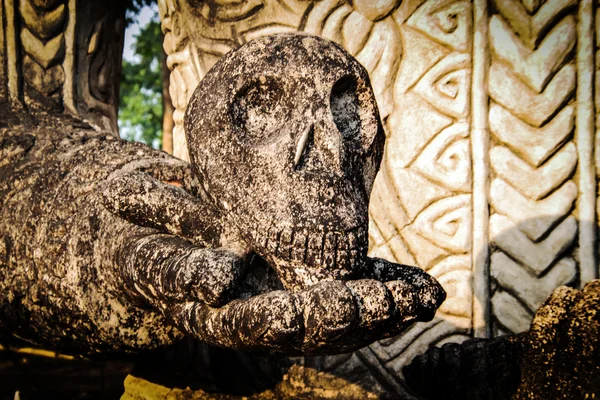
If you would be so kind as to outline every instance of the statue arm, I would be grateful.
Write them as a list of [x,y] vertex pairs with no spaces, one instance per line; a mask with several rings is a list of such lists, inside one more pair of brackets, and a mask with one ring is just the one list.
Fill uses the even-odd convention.
[[[199,191],[189,164],[139,144],[119,140],[107,132],[97,132],[79,120],[65,116],[31,115],[0,104],[0,114],[6,116],[0,130],[0,328],[37,344],[68,353],[85,354],[137,351],[168,344],[181,335],[161,314],[160,308],[180,299],[195,299],[208,305],[223,302],[243,265],[243,258],[227,250],[206,250],[219,232],[202,220],[207,211],[198,197],[191,194]],[[107,195],[112,190],[128,191],[130,200],[136,199],[138,207],[127,220],[110,211],[111,205]],[[125,184],[135,178],[148,189],[145,193]],[[138,213],[154,216],[140,221]],[[167,225],[173,234],[159,228]],[[177,183],[178,187],[163,182]]]

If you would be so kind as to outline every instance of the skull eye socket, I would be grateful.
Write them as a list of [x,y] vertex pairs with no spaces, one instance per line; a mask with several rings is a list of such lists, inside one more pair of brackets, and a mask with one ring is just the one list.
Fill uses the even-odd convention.
[[330,109],[335,123],[338,129],[341,133],[344,139],[349,140],[357,140],[360,135],[361,122],[359,112],[359,105],[357,93],[357,82],[352,76],[344,76],[336,82],[332,88],[330,98]]
[[368,88],[366,83],[361,80],[360,82],[353,76],[344,76],[335,83],[332,88],[330,98],[330,109],[336,126],[341,133],[343,138],[357,144],[363,151],[367,151],[376,135],[378,127],[378,117],[372,94]]
[[243,143],[252,146],[267,144],[279,137],[280,129],[287,119],[288,109],[284,101],[284,91],[278,80],[261,77],[245,86],[237,93],[230,109],[232,122],[237,131],[237,137]]

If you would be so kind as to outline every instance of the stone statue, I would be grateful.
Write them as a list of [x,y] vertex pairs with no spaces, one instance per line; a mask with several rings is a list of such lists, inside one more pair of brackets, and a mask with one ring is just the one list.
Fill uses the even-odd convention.
[[347,352],[403,330],[413,322],[430,320],[446,296],[438,282],[420,269],[367,257],[368,197],[381,159],[384,135],[366,70],[339,46],[314,36],[286,34],[258,39],[225,56],[207,75],[194,93],[186,114],[186,129],[193,166],[138,144],[124,142],[68,116],[39,113],[35,117],[2,104],[0,187],[0,322],[3,328],[24,339],[69,353],[84,354],[131,352],[169,344],[184,333],[212,344],[237,349],[269,349],[291,354]]
[[[424,272],[365,256],[366,198],[372,193],[370,221],[371,256],[419,266],[440,281],[450,294],[434,320],[413,326],[405,334],[341,356],[297,358],[303,367],[275,366],[270,381],[281,380],[273,393],[309,397],[321,394],[365,398],[378,392],[393,398],[412,398],[402,379],[419,394],[431,398],[549,398],[560,392],[566,399],[598,395],[598,281],[592,281],[580,292],[562,287],[533,315],[556,285],[581,286],[597,275],[597,174],[593,148],[598,100],[593,97],[597,27],[593,2],[425,1],[263,0],[220,2],[158,0],[176,109],[175,153],[185,158],[184,112],[191,101],[186,127],[194,166],[114,137],[124,10],[101,1],[61,0],[19,0],[0,7],[0,161],[0,328],[38,343],[76,354],[131,352],[171,343],[184,334],[226,347],[275,350],[289,354],[343,352],[401,330],[412,321],[429,319],[444,295]],[[338,62],[324,63],[329,51],[339,55],[337,46],[321,53],[321,40],[302,37],[299,52],[286,52],[261,63],[248,55],[238,60],[234,52],[209,76],[218,91],[191,92],[222,55],[256,37],[295,29],[329,38],[346,48],[368,70],[388,137],[378,181],[371,192],[372,177],[381,156],[381,129],[365,72],[343,53]],[[231,359],[222,356],[227,376],[212,391],[231,386]],[[313,63],[309,69],[281,61],[303,55]],[[455,343],[471,337],[491,337],[513,332],[520,335]],[[203,352],[202,363],[213,374],[214,358]],[[276,49],[277,43],[263,39],[255,50]],[[225,129],[209,129],[219,118],[229,119]],[[443,347],[412,358],[432,345],[445,343]],[[257,371],[262,366],[246,359],[247,367]],[[281,195],[276,197],[260,191],[268,187]]]

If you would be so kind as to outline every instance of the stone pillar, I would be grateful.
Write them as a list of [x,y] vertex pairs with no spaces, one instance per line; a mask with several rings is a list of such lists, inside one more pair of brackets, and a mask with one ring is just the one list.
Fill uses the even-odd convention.
[[599,100],[594,97],[596,6],[593,1],[557,0],[540,1],[494,0],[456,1],[431,0],[347,1],[260,0],[207,2],[199,0],[159,0],[159,6],[171,74],[171,92],[175,109],[175,155],[186,158],[182,119],[188,99],[200,79],[223,54],[258,36],[296,29],[325,37],[341,44],[365,66],[370,73],[387,135],[386,152],[373,194],[370,210],[371,255],[421,267],[439,279],[449,295],[434,321],[416,325],[400,337],[376,343],[353,357],[390,382],[397,382],[402,366],[429,346],[461,341],[470,337],[488,337],[527,330],[535,311],[555,287],[566,284],[578,287],[598,276],[597,231],[597,186],[594,114],[599,115]]
[[0,97],[9,99],[13,106],[24,107],[32,111],[66,112],[81,117],[96,127],[118,133],[117,114],[119,99],[119,86],[124,26],[124,7],[119,3],[111,2],[109,7],[104,1],[62,0],[2,0],[0,32],[0,44],[2,48],[0,55]]

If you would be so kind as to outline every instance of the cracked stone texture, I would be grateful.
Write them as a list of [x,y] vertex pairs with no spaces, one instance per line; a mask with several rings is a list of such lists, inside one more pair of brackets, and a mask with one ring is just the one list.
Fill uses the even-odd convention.
[[286,354],[337,353],[350,351],[401,331],[414,322],[430,320],[446,295],[438,282],[420,269],[367,257],[368,198],[381,157],[384,136],[368,76],[364,68],[339,46],[315,36],[283,34],[259,39],[227,55],[208,73],[193,96],[185,118],[193,166],[139,144],[122,141],[70,117],[40,113],[34,116],[0,103],[2,122],[0,133],[0,215],[0,323],[2,328],[24,339],[71,354],[123,353],[159,347],[187,334],[213,345],[237,349],[278,351]]

